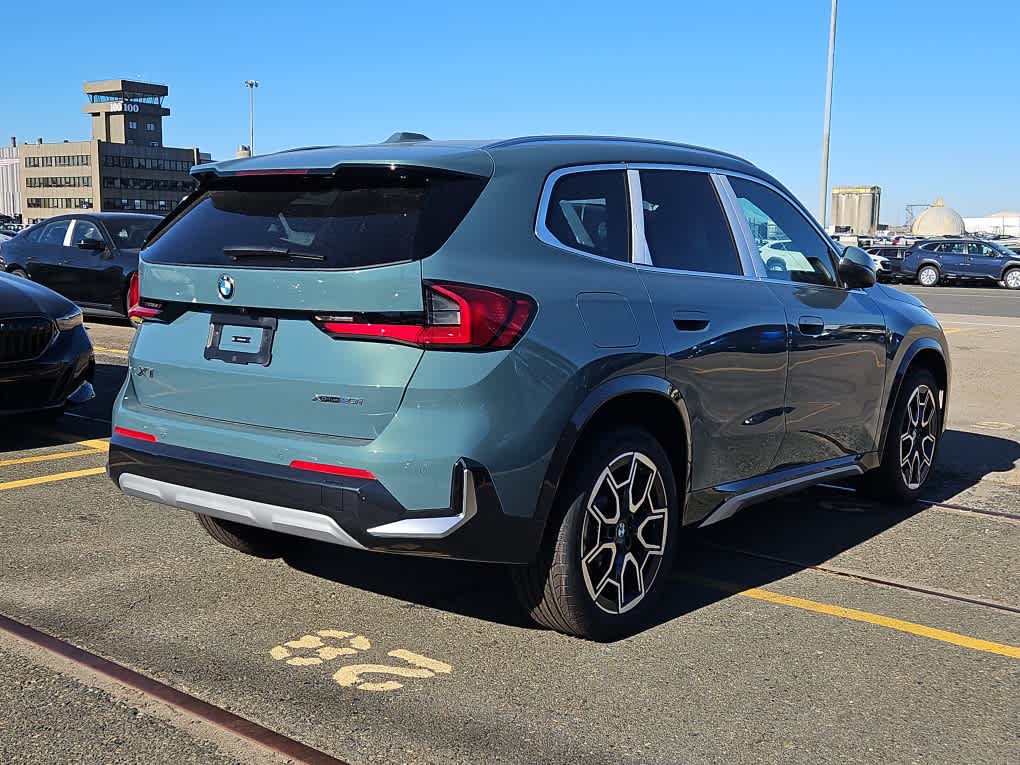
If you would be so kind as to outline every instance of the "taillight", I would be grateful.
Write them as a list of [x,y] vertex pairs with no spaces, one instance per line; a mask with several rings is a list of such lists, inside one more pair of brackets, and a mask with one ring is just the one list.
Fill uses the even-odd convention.
[[420,315],[405,323],[367,320],[363,317],[319,315],[315,317],[318,326],[333,337],[365,339],[405,343],[427,348],[497,350],[510,348],[521,338],[536,312],[536,305],[530,297],[491,288],[447,283],[425,284],[424,301],[424,318]]
[[308,471],[354,478],[371,480],[375,480],[376,476],[370,471],[358,468],[299,460],[294,460],[289,463],[291,468]]
[[157,301],[148,300],[140,297],[139,278],[138,271],[131,275],[129,286],[128,304],[129,302],[128,317],[133,320],[139,320],[154,319],[158,317],[162,310],[162,304]]

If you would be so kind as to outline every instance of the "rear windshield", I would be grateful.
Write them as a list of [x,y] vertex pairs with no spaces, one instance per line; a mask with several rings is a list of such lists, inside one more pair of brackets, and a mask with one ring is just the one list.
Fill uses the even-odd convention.
[[341,170],[336,176],[251,176],[216,179],[148,243],[142,254],[147,262],[171,264],[267,268],[357,268],[426,258],[444,244],[477,199],[487,179],[434,170],[385,166],[378,168],[354,168]]
[[106,217],[103,222],[110,236],[118,248],[125,248],[129,249],[140,248],[145,239],[155,226],[160,222],[159,218],[140,217],[136,218],[125,216],[121,217]]

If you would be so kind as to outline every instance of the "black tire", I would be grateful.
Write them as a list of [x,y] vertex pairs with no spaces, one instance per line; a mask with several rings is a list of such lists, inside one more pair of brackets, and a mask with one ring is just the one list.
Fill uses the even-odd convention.
[[269,559],[281,557],[286,548],[282,535],[263,529],[232,522],[196,513],[196,518],[204,530],[215,540],[225,546],[252,556]]
[[[860,487],[862,492],[874,498],[895,504],[910,504],[917,500],[934,471],[942,430],[942,413],[940,401],[940,389],[932,373],[923,367],[909,371],[902,384],[889,426],[880,466],[870,471],[861,478]],[[918,438],[918,428],[912,427],[908,408],[916,394],[926,388],[931,393],[934,406],[929,426],[934,438],[927,467],[919,481],[908,482],[902,467],[901,443],[911,432],[915,433],[910,449]],[[923,452],[920,458],[923,465],[925,456]]]
[[1003,284],[1007,289],[1014,290],[1020,290],[1020,268],[1009,268],[1003,274]]
[[[919,269],[917,273],[917,283],[922,286],[929,287],[939,286],[941,279],[941,273],[937,267],[929,264],[926,264]],[[926,284],[922,275],[926,272],[934,272],[935,276],[934,281],[930,281]]]
[[[581,444],[557,495],[539,558],[529,566],[515,567],[512,576],[519,600],[532,619],[549,628],[569,635],[596,640],[612,640],[632,633],[645,624],[665,589],[681,525],[676,483],[669,459],[659,442],[647,432],[633,428],[603,430]],[[609,498],[596,491],[611,485],[600,480],[606,470],[616,465],[613,476],[641,474],[646,491],[640,491],[639,512],[630,512],[629,506],[614,513],[619,523],[602,523],[587,507],[590,496],[594,504]],[[645,592],[641,597],[621,598],[619,585],[610,580],[620,551],[624,551],[622,575],[617,575],[618,581],[627,581],[632,593]],[[594,553],[596,548],[613,555],[593,596],[591,584],[606,556]],[[615,597],[617,609],[622,599],[632,603],[619,613],[609,613],[602,604]],[[658,502],[665,502],[665,514],[651,512]],[[628,569],[628,558],[642,581],[641,586]],[[657,540],[662,553],[651,553],[649,542]],[[581,561],[586,546],[591,560],[586,568]],[[650,529],[648,541],[641,535],[646,526]],[[645,460],[655,466],[655,474]],[[650,575],[642,575],[646,566]]]

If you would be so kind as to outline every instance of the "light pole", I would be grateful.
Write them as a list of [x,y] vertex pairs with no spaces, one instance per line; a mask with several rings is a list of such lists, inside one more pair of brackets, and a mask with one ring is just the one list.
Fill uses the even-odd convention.
[[828,63],[827,67],[821,166],[821,172],[818,209],[819,221],[824,229],[826,223],[829,152],[834,59],[837,11],[837,0],[832,0],[828,44]]
[[254,89],[259,86],[258,81],[252,79],[244,80],[244,84],[249,90],[249,111],[250,137],[249,150],[252,156],[255,154],[254,147]]

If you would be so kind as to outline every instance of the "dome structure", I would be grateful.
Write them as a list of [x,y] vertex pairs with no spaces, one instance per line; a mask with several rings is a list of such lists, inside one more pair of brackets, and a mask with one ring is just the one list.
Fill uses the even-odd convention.
[[945,206],[943,201],[941,197],[914,219],[911,229],[914,236],[935,236],[960,235],[965,232],[964,222],[961,216],[955,211]]

